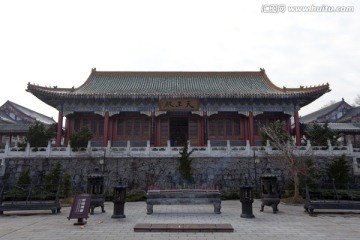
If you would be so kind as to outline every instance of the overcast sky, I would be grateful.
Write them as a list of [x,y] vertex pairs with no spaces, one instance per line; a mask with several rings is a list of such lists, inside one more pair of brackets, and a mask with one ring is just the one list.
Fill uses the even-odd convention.
[[[1,82],[0,95],[0,105],[9,100],[55,119],[57,122],[57,111],[39,100],[31,94],[25,91],[28,81],[43,86],[78,87],[85,82],[94,66],[100,71],[257,71],[261,68],[265,68],[267,75],[275,85],[288,87],[311,86],[329,83],[332,91],[326,94],[300,111],[303,116],[322,107],[332,101],[340,101],[343,97],[349,104],[353,103],[360,90],[360,1],[321,1],[277,0],[275,4],[287,4],[282,13],[270,13],[272,1],[246,1],[176,0],[113,1],[103,0],[63,0],[59,1],[43,0],[2,0],[0,4],[0,78]],[[294,6],[346,6],[354,7],[354,12],[290,12],[289,7]]]

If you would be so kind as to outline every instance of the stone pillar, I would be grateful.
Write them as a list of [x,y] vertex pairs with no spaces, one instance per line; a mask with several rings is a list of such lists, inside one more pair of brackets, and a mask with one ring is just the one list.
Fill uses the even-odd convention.
[[59,111],[58,117],[57,132],[56,143],[56,147],[60,147],[61,145],[62,132],[63,116],[63,111]]

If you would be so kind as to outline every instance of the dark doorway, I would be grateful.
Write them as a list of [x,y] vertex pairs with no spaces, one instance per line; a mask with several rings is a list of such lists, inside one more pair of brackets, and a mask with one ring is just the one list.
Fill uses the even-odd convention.
[[175,118],[170,118],[170,138],[171,146],[184,146],[186,143],[187,145],[188,135],[188,119],[186,118],[181,118],[177,117]]

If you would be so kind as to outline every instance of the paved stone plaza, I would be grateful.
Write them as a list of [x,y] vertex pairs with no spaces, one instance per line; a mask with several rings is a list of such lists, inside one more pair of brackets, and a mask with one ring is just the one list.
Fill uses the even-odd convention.
[[[360,211],[350,211],[342,213],[331,211],[322,212],[313,217],[304,212],[303,205],[296,206],[280,204],[278,214],[273,214],[271,208],[265,207],[265,212],[260,212],[260,200],[255,200],[253,207],[255,218],[249,219],[241,218],[241,201],[222,201],[221,214],[213,214],[213,205],[197,205],[155,206],[153,215],[146,215],[146,202],[125,203],[125,209],[126,219],[115,219],[111,218],[113,211],[113,202],[105,202],[106,213],[101,213],[99,208],[95,208],[95,214],[90,216],[87,220],[87,224],[83,226],[77,226],[73,225],[78,219],[67,220],[71,207],[63,207],[60,214],[52,215],[50,211],[16,212],[5,212],[0,218],[0,239],[12,240],[19,239],[50,240],[63,239],[93,240],[98,239],[108,240],[113,239],[152,239],[156,240],[167,239],[265,239],[329,239],[360,239]],[[229,233],[217,232],[134,232],[134,226],[139,223],[160,223],[167,224],[171,223],[190,224],[231,224],[235,231]]]

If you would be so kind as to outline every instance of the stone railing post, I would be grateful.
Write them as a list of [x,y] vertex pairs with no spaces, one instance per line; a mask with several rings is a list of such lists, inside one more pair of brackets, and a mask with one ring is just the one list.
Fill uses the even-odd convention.
[[167,140],[167,144],[166,151],[168,155],[171,155],[171,144],[170,140]]
[[26,157],[29,157],[30,155],[30,150],[31,152],[29,141],[26,146],[25,153]]
[[211,144],[210,140],[207,140],[207,153],[210,157],[211,155]]
[[87,145],[87,149],[86,149],[88,154],[91,155],[91,151],[92,153],[91,148],[91,140],[89,140]]
[[189,139],[187,142],[188,151],[190,152],[192,149],[191,143]]
[[349,155],[353,155],[354,154],[353,150],[353,146],[351,140],[349,140],[347,146],[348,144],[348,146],[347,150]]
[[131,152],[131,145],[129,140],[127,140],[127,143],[126,152],[129,156]]
[[248,156],[252,156],[251,153],[252,155],[252,151],[250,145],[250,141],[248,140],[246,140],[246,152]]
[[71,156],[71,151],[72,153],[71,148],[70,141],[68,141],[68,146],[67,144],[66,152],[68,156]]
[[307,144],[306,149],[307,151],[311,150],[311,141],[309,140],[307,140]]
[[227,140],[226,143],[227,143],[226,150],[226,154],[230,154],[231,151],[230,140]]
[[150,140],[147,140],[146,147],[146,155],[149,156],[150,154]]
[[329,139],[327,140],[328,148],[329,155],[332,155],[333,153],[333,148],[330,140]]
[[266,148],[266,153],[270,154],[272,151],[272,145],[271,147],[270,142],[268,139],[266,142],[266,146],[265,150]]
[[5,156],[9,156],[8,155],[10,151],[10,147],[9,140],[6,141],[5,149],[4,154],[5,152]]
[[49,157],[51,154],[51,141],[48,141],[48,143],[46,151],[46,155]]
[[[6,163],[5,159],[0,159],[0,176],[3,177],[5,175]],[[0,196],[0,205],[2,205],[2,196]]]

